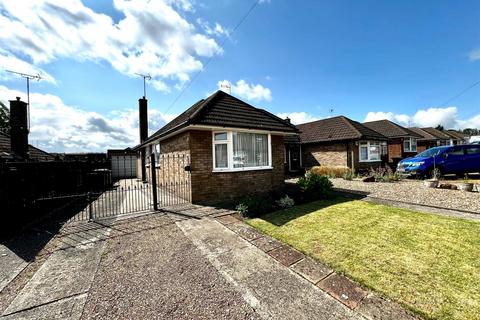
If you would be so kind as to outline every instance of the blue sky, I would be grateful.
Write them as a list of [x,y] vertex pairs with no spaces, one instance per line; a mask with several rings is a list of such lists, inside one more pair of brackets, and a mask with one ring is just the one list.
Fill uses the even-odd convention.
[[[480,79],[480,1],[261,1],[235,33],[231,32],[255,1],[214,1],[164,0],[152,8],[141,1],[71,1],[52,5],[40,0],[36,5],[0,3],[1,31],[0,62],[2,69],[14,69],[26,72],[40,72],[51,79],[32,84],[32,124],[31,141],[48,150],[84,151],[126,146],[136,141],[135,107],[143,89],[141,80],[133,72],[147,72],[155,76],[146,89],[151,109],[151,129],[156,129],[196,101],[215,91],[220,81],[226,80],[232,83],[232,94],[282,116],[289,116],[296,122],[309,121],[329,116],[329,109],[334,108],[333,115],[342,114],[359,121],[387,118],[405,125],[426,126],[441,124],[447,127],[480,127],[480,84],[445,105],[449,99]],[[24,82],[0,70],[0,100],[7,100],[26,88]],[[199,71],[203,70],[173,106],[172,102]],[[65,111],[69,116],[55,117]],[[78,130],[70,129],[76,122]],[[44,20],[53,22],[49,27]]]

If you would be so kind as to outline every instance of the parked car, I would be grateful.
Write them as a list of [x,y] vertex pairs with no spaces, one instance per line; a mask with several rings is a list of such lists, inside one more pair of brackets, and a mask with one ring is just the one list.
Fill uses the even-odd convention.
[[398,173],[407,175],[425,177],[433,177],[436,175],[453,174],[462,175],[466,173],[480,172],[480,145],[476,144],[468,144],[470,145],[444,146],[431,148],[420,153],[413,157],[404,159],[399,162],[397,168]]

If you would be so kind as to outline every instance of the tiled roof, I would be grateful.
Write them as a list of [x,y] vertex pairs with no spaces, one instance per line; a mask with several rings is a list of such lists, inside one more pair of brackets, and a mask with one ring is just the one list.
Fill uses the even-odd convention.
[[460,132],[453,130],[447,130],[442,132],[454,139],[458,140],[462,140],[466,138],[467,136],[464,134]]
[[450,136],[447,135],[441,131],[431,127],[427,127],[429,128],[422,128],[422,130],[428,133],[433,136],[437,139],[441,139],[443,140],[450,139]]
[[[0,158],[11,160],[22,160],[18,157],[11,153],[11,145],[10,136],[4,133],[0,133]],[[56,160],[54,156],[44,151],[30,145],[29,146],[30,160],[39,161],[51,161]]]
[[364,122],[363,124],[369,128],[380,133],[385,136],[389,138],[408,137],[421,138],[422,136],[411,130],[388,120],[377,120],[379,121]]
[[288,122],[262,109],[257,108],[247,103],[224,92],[219,90],[206,99],[203,99],[197,102],[184,112],[163,127],[148,138],[144,143],[148,142],[173,132],[188,125],[205,125],[209,126],[254,129],[294,133],[299,131],[296,127]]
[[408,128],[412,131],[413,131],[423,137],[421,138],[417,139],[420,141],[433,141],[438,139],[438,138],[420,128],[413,127],[415,128]]
[[338,116],[336,117],[329,118],[308,123],[297,125],[297,128],[301,131],[300,135],[302,143],[327,142],[330,141],[353,140],[363,139],[386,140],[387,138],[381,134],[365,126],[358,122],[342,116]]

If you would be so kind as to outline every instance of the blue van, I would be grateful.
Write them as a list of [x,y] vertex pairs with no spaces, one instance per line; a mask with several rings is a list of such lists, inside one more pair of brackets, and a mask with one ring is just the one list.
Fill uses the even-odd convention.
[[480,145],[476,144],[468,144],[470,145],[447,146],[435,147],[424,151],[413,157],[404,159],[399,162],[397,168],[397,173],[408,175],[426,177],[433,177],[435,172],[437,175],[452,174],[462,175],[466,173],[476,173],[480,172]]

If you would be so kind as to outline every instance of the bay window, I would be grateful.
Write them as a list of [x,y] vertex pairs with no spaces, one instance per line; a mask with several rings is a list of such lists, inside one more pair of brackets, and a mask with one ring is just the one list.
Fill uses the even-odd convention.
[[404,152],[416,152],[417,150],[417,139],[413,138],[405,138],[404,141]]
[[234,131],[223,131],[221,132],[213,132],[213,161],[214,171],[236,171],[262,169],[271,168],[271,138],[269,134],[265,133]]
[[380,142],[372,141],[360,141],[359,146],[359,161],[362,162],[380,161],[381,159],[381,144]]

